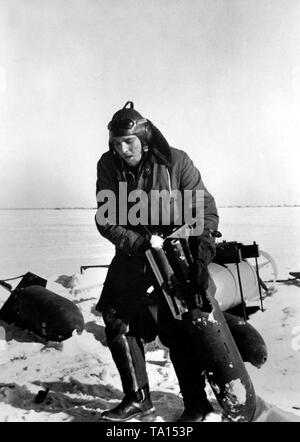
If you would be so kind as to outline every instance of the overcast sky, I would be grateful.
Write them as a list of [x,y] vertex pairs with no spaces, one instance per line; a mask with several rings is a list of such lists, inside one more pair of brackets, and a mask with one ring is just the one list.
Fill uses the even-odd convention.
[[300,154],[300,0],[0,0],[0,151],[0,207],[28,207],[95,206],[96,162],[107,147],[107,124],[113,114],[128,100],[134,101],[136,108],[158,126],[172,146],[184,149],[201,171],[204,181],[219,205],[252,204],[300,204],[299,166]]

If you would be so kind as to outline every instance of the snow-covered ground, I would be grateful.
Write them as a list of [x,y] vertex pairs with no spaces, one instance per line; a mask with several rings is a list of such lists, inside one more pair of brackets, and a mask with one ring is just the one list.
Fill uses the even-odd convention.
[[[85,329],[82,335],[76,335],[60,344],[48,343],[26,331],[0,321],[0,421],[52,422],[57,421],[98,421],[102,411],[116,404],[122,396],[120,380],[106,344],[102,318],[94,309],[100,293],[106,269],[91,269],[80,275],[80,265],[109,263],[114,251],[109,243],[99,237],[93,223],[94,211],[60,210],[56,211],[2,211],[0,222],[0,280],[30,271],[48,279],[47,288],[75,302],[85,318]],[[264,312],[258,311],[250,317],[250,323],[264,336],[268,349],[268,362],[259,369],[245,363],[258,397],[255,421],[272,422],[300,421],[300,284],[277,283],[275,291],[264,300]],[[300,208],[253,208],[249,209],[220,209],[222,238],[229,241],[236,240],[249,244],[255,241],[276,260],[280,279],[287,279],[290,271],[300,271]],[[156,408],[155,422],[174,422],[182,411],[182,402],[175,374],[166,350],[150,343],[146,348],[147,365],[153,400]],[[207,421],[222,421],[222,415],[208,384],[207,391],[216,411],[207,417]],[[38,391],[50,388],[45,401],[39,404],[34,401]],[[8,292],[0,287],[0,307],[8,296]],[[20,281],[15,280],[13,286]]]

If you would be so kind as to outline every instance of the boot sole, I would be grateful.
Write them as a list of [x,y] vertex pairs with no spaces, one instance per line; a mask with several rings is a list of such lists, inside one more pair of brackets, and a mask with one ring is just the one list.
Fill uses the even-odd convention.
[[134,414],[129,416],[125,419],[118,419],[110,418],[105,416],[101,417],[101,420],[113,422],[124,422],[135,417],[142,417],[147,416],[154,413],[155,411],[155,407],[152,408],[143,412],[138,412]]

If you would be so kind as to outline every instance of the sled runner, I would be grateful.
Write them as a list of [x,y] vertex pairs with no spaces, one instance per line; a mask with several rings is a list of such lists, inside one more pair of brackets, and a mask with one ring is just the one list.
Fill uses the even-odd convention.
[[300,272],[289,272],[290,275],[297,279],[300,279]]
[[292,278],[282,279],[277,279],[278,284],[279,283],[283,283],[287,285],[295,284],[299,286],[300,282],[300,272],[289,272],[289,275],[293,277]]

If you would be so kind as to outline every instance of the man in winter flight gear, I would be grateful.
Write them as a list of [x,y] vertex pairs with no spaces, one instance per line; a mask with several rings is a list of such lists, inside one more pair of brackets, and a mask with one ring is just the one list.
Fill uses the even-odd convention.
[[[132,102],[127,102],[123,108],[116,112],[108,125],[109,133],[109,150],[100,157],[97,168],[97,196],[98,208],[95,219],[99,233],[115,245],[116,253],[110,265],[100,298],[96,308],[102,313],[106,328],[107,342],[121,379],[124,397],[120,404],[110,410],[103,411],[102,418],[109,421],[123,421],[153,413],[154,408],[150,395],[143,343],[153,341],[157,335],[163,344],[169,348],[171,358],[178,380],[184,404],[184,411],[178,422],[202,421],[212,408],[206,397],[202,361],[197,359],[192,343],[181,323],[174,318],[164,298],[159,291],[154,276],[145,256],[145,251],[152,246],[156,247],[179,225],[187,222],[182,216],[178,223],[178,213],[182,213],[182,200],[170,198],[175,192],[194,191],[202,192],[203,197],[200,209],[203,225],[200,234],[189,239],[197,267],[197,283],[200,291],[207,290],[209,274],[206,267],[215,255],[215,243],[211,233],[218,228],[218,215],[214,199],[204,185],[199,171],[185,152],[170,146],[164,137],[154,124],[135,110]],[[168,196],[160,205],[153,207],[152,193],[156,190]],[[140,196],[140,204],[134,205],[135,200],[132,196]],[[157,310],[157,315],[152,316],[153,309],[148,307],[152,304]],[[162,218],[167,210],[169,217],[168,223]],[[192,205],[197,206],[197,198],[192,200]]]

